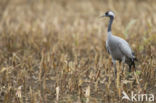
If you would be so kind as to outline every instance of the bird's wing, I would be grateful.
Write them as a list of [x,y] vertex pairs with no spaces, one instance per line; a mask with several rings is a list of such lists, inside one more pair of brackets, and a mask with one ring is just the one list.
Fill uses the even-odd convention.
[[106,41],[106,49],[109,54],[110,54],[108,43],[108,41]]
[[121,52],[126,56],[130,58],[134,58],[133,57],[132,51],[129,45],[125,40],[121,39],[120,40],[120,41],[118,45]]

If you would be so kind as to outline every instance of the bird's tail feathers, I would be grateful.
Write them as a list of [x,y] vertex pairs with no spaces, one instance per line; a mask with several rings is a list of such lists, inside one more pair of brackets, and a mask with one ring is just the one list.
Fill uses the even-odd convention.
[[137,61],[139,60],[135,57],[131,59],[131,64],[129,64],[135,68],[135,61]]
[[132,54],[133,56],[132,61],[138,61],[138,59],[136,57],[134,51]]
[[138,60],[135,56],[134,58],[130,59],[129,64],[129,72],[131,72],[132,66],[136,71],[135,65],[135,61],[139,61]]
[[139,60],[135,57],[131,60],[133,61],[137,61]]

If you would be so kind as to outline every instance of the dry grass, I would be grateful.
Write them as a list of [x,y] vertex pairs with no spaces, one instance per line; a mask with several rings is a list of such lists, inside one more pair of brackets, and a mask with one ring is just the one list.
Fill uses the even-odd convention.
[[[155,0],[104,0],[106,1],[98,0],[30,0],[1,0],[0,3],[0,76],[0,102],[7,103],[55,103],[53,102],[63,103],[117,103],[121,102],[121,91],[125,90],[128,94],[132,91],[138,93],[152,93],[156,95],[156,27],[156,4]],[[108,54],[105,49],[105,44],[108,19],[99,19],[98,17],[108,10],[112,10],[115,12],[116,16],[113,26],[113,33],[126,39],[132,47],[136,54],[139,60],[137,63],[137,72],[128,73],[127,68],[124,74],[115,81],[113,74],[113,69],[110,56]],[[132,78],[128,78],[128,74],[132,76]]]

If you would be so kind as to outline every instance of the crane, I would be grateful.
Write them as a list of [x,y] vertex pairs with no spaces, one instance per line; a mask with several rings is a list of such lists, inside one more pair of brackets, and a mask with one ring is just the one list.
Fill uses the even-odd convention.
[[112,11],[108,11],[102,16],[100,17],[108,17],[109,19],[109,21],[107,33],[106,48],[107,52],[111,55],[114,69],[115,77],[117,73],[116,65],[116,61],[119,61],[120,64],[122,61],[123,67],[124,70],[124,63],[128,64],[129,68],[129,72],[131,72],[132,65],[135,69],[135,61],[137,60],[135,56],[133,51],[129,45],[128,42],[121,38],[112,34],[112,25],[115,15]]

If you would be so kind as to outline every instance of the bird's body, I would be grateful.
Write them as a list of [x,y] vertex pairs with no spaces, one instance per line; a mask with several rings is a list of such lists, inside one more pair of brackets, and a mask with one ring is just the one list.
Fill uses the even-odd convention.
[[110,19],[108,27],[107,37],[106,44],[106,48],[108,52],[112,57],[112,61],[114,65],[115,70],[115,74],[117,72],[116,67],[116,61],[123,62],[123,63],[127,63],[129,66],[129,71],[131,71],[131,66],[134,66],[135,67],[134,59],[135,61],[136,59],[132,50],[128,43],[128,42],[121,38],[112,34],[111,30],[111,26],[114,18],[114,13],[110,11],[109,11],[107,12],[106,12],[104,16],[109,17]]
[[[129,45],[125,40],[121,38],[110,34],[111,32],[107,34],[111,36],[108,36],[106,43],[107,48],[109,52],[112,56],[113,59],[117,60],[122,61],[122,58],[126,57],[131,58],[133,58],[132,51]],[[126,52],[123,50],[126,49]]]

